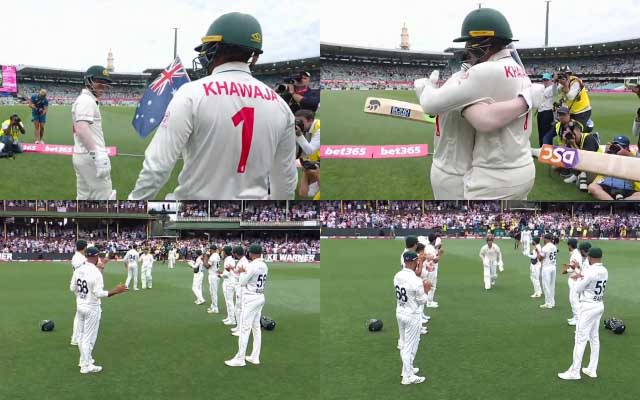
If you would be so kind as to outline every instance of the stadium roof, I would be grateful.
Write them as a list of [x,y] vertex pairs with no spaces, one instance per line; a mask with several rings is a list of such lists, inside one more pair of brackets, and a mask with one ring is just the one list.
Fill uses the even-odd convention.
[[[79,83],[83,82],[84,70],[73,70],[38,66],[24,65],[18,65],[17,68],[18,79],[21,81],[46,81]],[[110,76],[116,84],[137,84],[144,83],[149,79],[149,74],[145,73],[125,72],[120,72],[116,73],[111,73]]]
[[412,63],[430,61],[430,62],[437,61],[446,62],[453,54],[449,52],[417,51],[413,51],[397,49],[388,49],[339,44],[335,43],[321,42],[321,57],[352,60],[373,57],[384,60]]

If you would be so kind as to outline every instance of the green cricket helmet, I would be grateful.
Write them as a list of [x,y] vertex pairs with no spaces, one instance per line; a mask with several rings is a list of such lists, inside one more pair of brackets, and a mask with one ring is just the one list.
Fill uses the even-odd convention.
[[209,67],[213,59],[220,48],[220,45],[233,45],[243,47],[253,51],[254,55],[262,54],[262,30],[259,22],[252,15],[236,12],[232,12],[223,15],[217,18],[209,27],[205,36],[201,39],[201,43],[194,50],[200,54],[193,61],[194,71],[199,71],[203,69],[209,72]]
[[509,41],[518,41],[513,38],[510,26],[504,15],[495,9],[487,8],[479,8],[469,13],[464,19],[461,30],[461,36],[453,40],[455,42],[465,42],[477,38],[494,38],[503,39]]
[[111,84],[113,81],[110,76],[109,71],[104,67],[99,65],[95,65],[86,70],[84,75],[84,79],[85,85],[94,81],[98,81],[101,83]]

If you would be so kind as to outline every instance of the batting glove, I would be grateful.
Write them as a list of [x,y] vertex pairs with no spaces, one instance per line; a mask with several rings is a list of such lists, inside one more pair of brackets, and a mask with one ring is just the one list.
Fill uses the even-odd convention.
[[109,158],[106,152],[100,151],[96,152],[91,152],[89,153],[93,160],[96,167],[96,177],[99,179],[104,179],[110,176],[111,167]]

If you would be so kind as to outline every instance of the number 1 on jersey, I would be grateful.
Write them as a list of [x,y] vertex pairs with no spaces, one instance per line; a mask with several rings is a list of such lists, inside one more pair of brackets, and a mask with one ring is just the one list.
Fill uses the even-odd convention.
[[232,118],[232,120],[235,128],[242,122],[244,122],[242,128],[242,142],[241,153],[237,171],[239,173],[245,173],[247,161],[251,146],[253,133],[254,121],[254,108],[250,107],[242,107]]

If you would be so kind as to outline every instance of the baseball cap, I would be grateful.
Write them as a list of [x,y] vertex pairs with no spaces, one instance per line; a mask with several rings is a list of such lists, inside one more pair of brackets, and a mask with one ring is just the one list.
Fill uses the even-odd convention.
[[591,247],[591,243],[589,242],[581,242],[579,245],[579,250],[586,251],[588,251]]
[[86,255],[87,257],[96,256],[99,254],[99,250],[97,247],[93,246],[92,247],[88,247],[86,251]]
[[217,250],[217,246],[215,244],[211,244],[210,247],[211,250]]
[[569,238],[571,239],[568,239],[567,244],[575,248],[577,247],[578,243],[577,239],[573,238]]
[[627,147],[630,145],[630,141],[629,138],[623,135],[619,135],[614,138],[612,142],[613,144],[617,144],[623,146],[623,147]]
[[544,235],[544,239],[548,240],[552,240],[553,239],[553,235],[551,233],[547,233]]
[[239,255],[243,255],[245,254],[244,250],[242,246],[235,246],[232,251],[233,254]]
[[540,237],[536,236],[535,238],[534,236],[532,240],[534,240],[532,241],[538,244],[540,243]]
[[542,79],[545,80],[550,80],[552,79],[552,75],[549,73],[546,73],[542,74]]
[[226,255],[231,255],[232,253],[233,248],[230,246],[225,246],[224,245],[223,250]]
[[406,248],[412,247],[418,243],[418,241],[417,237],[413,236],[408,236],[407,238],[406,236],[405,242]]
[[594,258],[601,258],[603,254],[601,249],[599,248],[594,248],[591,248],[588,253],[588,256]]
[[87,241],[83,239],[81,239],[76,242],[76,246],[77,250],[82,250],[86,248],[87,246]]
[[569,114],[569,109],[565,106],[562,106],[558,107],[556,111],[557,111],[558,114]]
[[403,254],[403,258],[405,262],[412,261],[416,260],[418,257],[416,253],[412,251],[408,251]]
[[252,244],[249,248],[249,252],[253,254],[262,254],[262,247],[258,244]]

